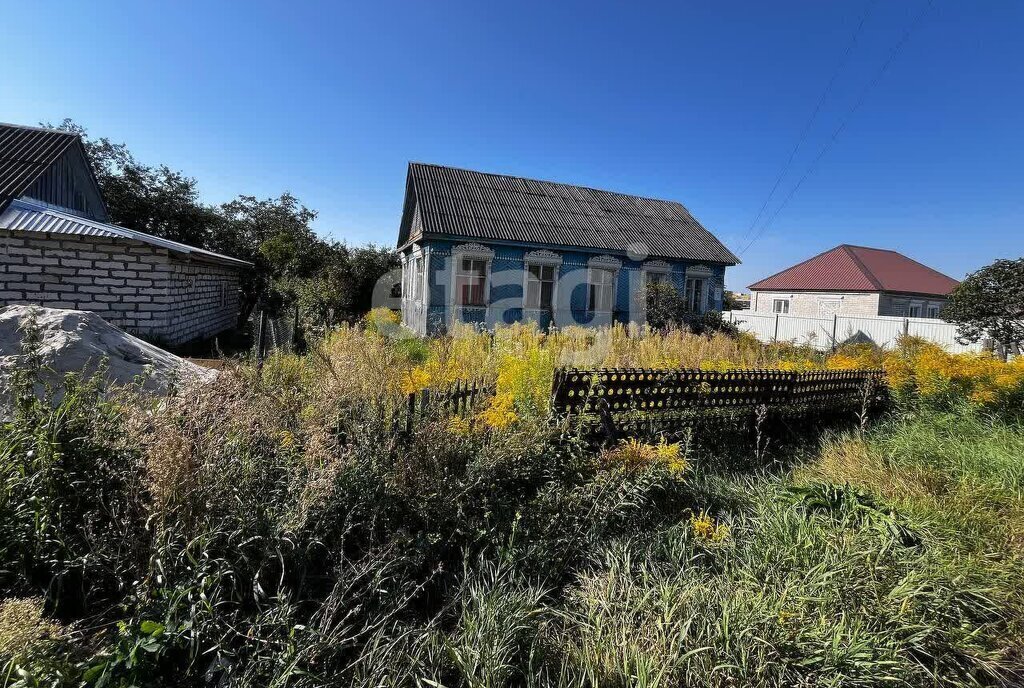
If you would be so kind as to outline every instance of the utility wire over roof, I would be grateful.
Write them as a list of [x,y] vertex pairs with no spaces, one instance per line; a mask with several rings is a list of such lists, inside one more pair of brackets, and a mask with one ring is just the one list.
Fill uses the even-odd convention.
[[399,248],[427,236],[565,246],[619,253],[645,252],[648,256],[735,265],[740,260],[695,219],[683,205],[677,202],[652,199],[571,185],[420,163],[409,163],[406,196],[398,243]]

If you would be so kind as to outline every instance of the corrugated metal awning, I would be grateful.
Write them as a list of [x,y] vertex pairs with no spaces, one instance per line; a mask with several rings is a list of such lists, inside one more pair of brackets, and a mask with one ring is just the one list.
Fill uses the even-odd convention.
[[0,228],[18,231],[61,234],[135,240],[182,254],[193,256],[199,259],[241,267],[251,267],[253,263],[122,227],[102,223],[67,213],[24,199],[16,199],[0,215]]

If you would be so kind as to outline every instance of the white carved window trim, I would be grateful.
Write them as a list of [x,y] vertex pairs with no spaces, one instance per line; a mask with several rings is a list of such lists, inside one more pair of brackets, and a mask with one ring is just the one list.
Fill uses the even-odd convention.
[[[710,286],[711,281],[715,278],[714,271],[706,265],[699,264],[687,267],[686,272],[686,278],[684,282],[684,293],[683,295],[688,307],[695,305],[695,312],[702,313],[707,310],[707,304]],[[691,283],[696,280],[701,280],[700,293],[697,295],[696,304],[691,304]]]
[[[562,256],[548,250],[537,250],[528,252],[524,256],[523,283],[523,309],[530,311],[542,311],[553,310],[557,301],[557,295],[559,276],[559,269],[563,261]],[[538,288],[538,305],[529,304],[529,288],[531,277],[531,267],[537,267],[544,268],[549,266],[552,270],[552,286],[551,303],[549,307],[540,305],[542,291]]]
[[406,263],[408,267],[409,278],[409,301],[419,304],[423,304],[426,291],[427,259],[426,252],[420,247],[416,247],[409,254]]
[[[611,256],[598,256],[588,260],[588,272],[587,309],[592,312],[599,313],[612,313],[615,309],[617,298],[617,292],[619,273],[621,269],[621,261]],[[599,307],[597,287],[608,290],[609,295],[608,299],[609,303],[607,308]],[[599,273],[604,274],[611,274],[610,281],[598,285],[595,281],[595,275]],[[605,299],[599,299],[603,307]]]
[[647,285],[651,283],[650,275],[658,275],[664,277],[666,282],[671,283],[671,277],[672,267],[668,262],[660,260],[653,260],[644,262],[641,269],[643,280],[642,288],[646,290]]
[[[494,255],[494,250],[484,245],[476,243],[467,243],[458,245],[452,249],[451,292],[451,303],[457,308],[488,308],[490,301],[490,293],[492,264]],[[460,304],[459,283],[459,278],[462,268],[462,262],[465,259],[485,262],[484,275],[484,280],[482,288],[482,304]]]

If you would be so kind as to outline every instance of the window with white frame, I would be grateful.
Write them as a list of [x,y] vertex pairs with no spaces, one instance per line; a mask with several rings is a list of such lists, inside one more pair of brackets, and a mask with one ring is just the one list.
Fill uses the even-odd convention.
[[456,281],[456,304],[462,306],[486,306],[487,266],[488,260],[482,257],[460,257],[457,262]]
[[669,280],[669,275],[667,272],[657,271],[648,271],[645,273],[647,285],[667,284]]
[[590,311],[610,311],[614,309],[615,295],[615,284],[617,272],[613,267],[595,267],[591,266],[589,270],[589,292],[588,305]]
[[908,316],[918,318],[922,317],[923,307],[921,303],[911,303],[908,312]]
[[412,287],[411,291],[413,300],[417,302],[422,302],[423,295],[424,269],[424,260],[422,256],[414,256],[412,263],[411,277],[412,283]]
[[556,270],[555,265],[533,264],[526,264],[526,278],[525,309],[541,309],[550,310],[553,305]]
[[707,280],[703,277],[687,277],[685,287],[685,297],[687,308],[692,312],[699,313],[704,311],[706,284]]
[[782,314],[788,314],[789,312],[790,303],[789,299],[773,299],[773,313]]
[[928,318],[936,319],[940,318],[941,306],[937,304],[929,304],[928,309]]

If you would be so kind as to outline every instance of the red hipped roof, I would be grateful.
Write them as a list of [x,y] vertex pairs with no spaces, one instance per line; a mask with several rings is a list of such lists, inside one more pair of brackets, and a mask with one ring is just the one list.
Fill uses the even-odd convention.
[[769,277],[750,285],[750,289],[760,291],[845,291],[890,292],[927,295],[947,295],[957,286],[958,281],[892,250],[854,246],[843,244]]

